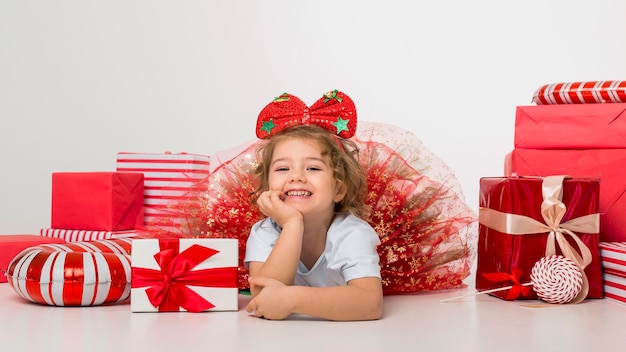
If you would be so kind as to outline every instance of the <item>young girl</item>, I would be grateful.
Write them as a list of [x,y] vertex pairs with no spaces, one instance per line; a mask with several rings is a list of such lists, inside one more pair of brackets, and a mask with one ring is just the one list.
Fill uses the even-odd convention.
[[362,217],[366,215],[367,208],[365,204],[366,186],[365,173],[354,155],[358,150],[353,141],[340,139],[330,131],[315,125],[301,125],[288,128],[274,135],[260,148],[258,173],[261,183],[256,201],[261,212],[268,217],[255,224],[247,241],[245,263],[249,270],[252,299],[246,309],[265,319],[284,319],[294,312],[332,320],[368,320],[380,318],[382,313],[382,288],[378,253],[375,247],[380,243],[377,233]]
[[188,220],[180,227],[181,237],[235,238],[239,240],[239,289],[244,291],[250,290],[253,297],[247,309],[267,319],[283,319],[295,312],[335,320],[353,320],[376,319],[381,316],[381,295],[389,295],[466,287],[464,280],[469,277],[474,260],[477,231],[477,216],[465,202],[462,189],[452,170],[413,134],[396,126],[360,121],[357,130],[356,109],[351,99],[342,92],[333,91],[324,95],[310,107],[293,95],[283,94],[267,105],[259,115],[256,128],[258,141],[216,153],[211,160],[216,166],[211,175],[191,188],[188,199],[201,199],[202,204],[181,202],[171,207],[173,215]]

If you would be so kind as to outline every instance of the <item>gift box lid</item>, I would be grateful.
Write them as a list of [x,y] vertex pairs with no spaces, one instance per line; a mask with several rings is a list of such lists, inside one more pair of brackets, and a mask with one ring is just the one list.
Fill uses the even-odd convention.
[[514,147],[519,148],[548,149],[591,149],[626,148],[626,103],[616,103],[614,104],[571,104],[555,105],[521,106],[516,107],[516,112],[514,136]]

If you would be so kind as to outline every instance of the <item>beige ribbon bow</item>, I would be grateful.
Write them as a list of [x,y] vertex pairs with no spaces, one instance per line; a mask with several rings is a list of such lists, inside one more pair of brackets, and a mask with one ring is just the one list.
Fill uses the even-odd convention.
[[[479,223],[499,232],[514,235],[520,235],[544,233],[549,232],[544,256],[556,255],[556,244],[560,248],[563,255],[573,261],[580,268],[583,279],[583,285],[580,292],[571,303],[578,303],[584,300],[588,294],[589,286],[584,270],[592,262],[592,253],[575,232],[586,233],[599,233],[599,226],[600,218],[599,213],[590,214],[560,223],[566,211],[566,207],[562,201],[562,189],[563,181],[567,176],[550,176],[543,177],[542,190],[543,201],[541,205],[541,213],[545,223],[540,222],[532,218],[521,215],[504,213],[492,209],[480,207],[479,212]],[[576,251],[568,241],[567,236],[573,239],[580,251]]]

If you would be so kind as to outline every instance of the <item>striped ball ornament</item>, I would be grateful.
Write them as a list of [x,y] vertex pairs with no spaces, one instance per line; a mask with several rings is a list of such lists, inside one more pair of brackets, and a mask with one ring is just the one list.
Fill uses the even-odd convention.
[[532,268],[530,277],[534,290],[539,298],[549,303],[558,304],[563,304],[571,302],[581,292],[583,281],[582,273],[580,269],[572,260],[560,255],[552,255],[541,258]]

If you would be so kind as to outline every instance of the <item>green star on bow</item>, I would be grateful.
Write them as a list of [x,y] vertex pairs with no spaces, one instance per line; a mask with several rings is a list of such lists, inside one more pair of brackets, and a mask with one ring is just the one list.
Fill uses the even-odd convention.
[[349,131],[347,125],[350,120],[348,119],[344,120],[340,117],[338,117],[338,121],[333,123],[333,124],[337,129],[337,134],[341,133],[343,131]]
[[261,130],[263,130],[267,132],[269,134],[271,134],[271,130],[275,127],[277,126],[273,121],[273,119],[268,120],[270,121],[265,121],[262,123],[263,125],[261,128]]

